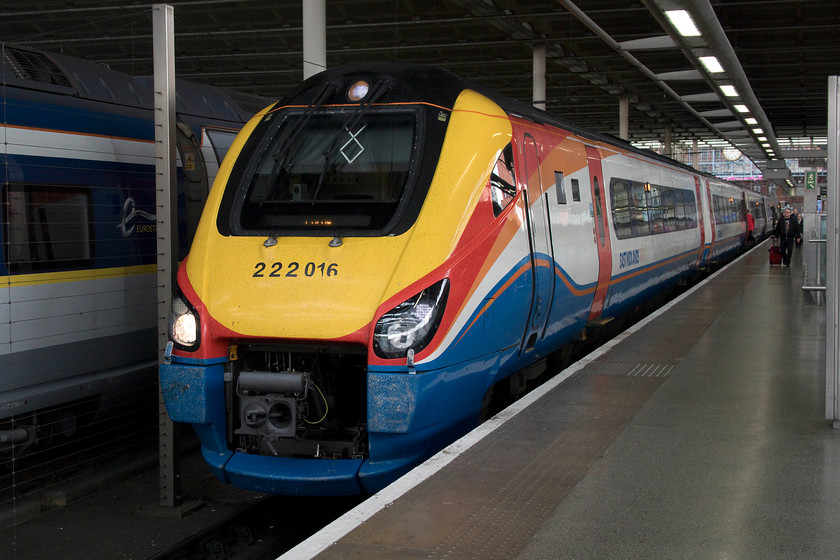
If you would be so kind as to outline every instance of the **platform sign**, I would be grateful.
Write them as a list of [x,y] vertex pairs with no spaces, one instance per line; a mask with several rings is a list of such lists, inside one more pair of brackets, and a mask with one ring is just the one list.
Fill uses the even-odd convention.
[[806,190],[812,190],[816,188],[817,178],[816,171],[806,171],[806,179],[805,183],[806,187]]

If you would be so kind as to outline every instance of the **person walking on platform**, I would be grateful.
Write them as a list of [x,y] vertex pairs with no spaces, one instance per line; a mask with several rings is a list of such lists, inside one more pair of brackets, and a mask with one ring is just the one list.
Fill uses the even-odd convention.
[[783,266],[789,267],[795,243],[801,238],[801,234],[797,220],[792,216],[790,208],[785,208],[782,213],[782,217],[778,221],[774,230],[774,234],[780,241],[780,246],[783,256]]
[[754,218],[748,210],[746,213],[747,231],[746,241],[745,245],[748,247],[752,247],[755,243],[754,230],[755,232],[755,223]]

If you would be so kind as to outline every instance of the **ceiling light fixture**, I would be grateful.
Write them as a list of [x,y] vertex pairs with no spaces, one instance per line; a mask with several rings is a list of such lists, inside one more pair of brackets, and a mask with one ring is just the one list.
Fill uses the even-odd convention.
[[721,85],[720,88],[723,94],[728,97],[738,97],[738,93],[733,85]]
[[680,35],[684,37],[693,37],[701,35],[689,13],[685,10],[670,10],[665,12],[666,16]]
[[735,105],[734,107],[737,111],[741,113],[745,113],[749,111],[749,109],[745,106],[747,105],[740,104],[739,105]]
[[709,73],[720,73],[724,71],[723,68],[718,60],[715,56],[702,56],[698,58]]

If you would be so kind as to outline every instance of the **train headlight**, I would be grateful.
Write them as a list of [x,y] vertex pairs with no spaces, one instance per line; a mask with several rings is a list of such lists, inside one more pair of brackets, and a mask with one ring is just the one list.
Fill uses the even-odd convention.
[[447,297],[449,283],[447,279],[443,279],[385,313],[376,324],[373,340],[374,353],[383,358],[399,358],[406,357],[409,350],[418,352],[425,348],[434,336],[442,317]]
[[177,347],[187,350],[195,350],[199,344],[199,321],[198,314],[189,302],[179,293],[173,294],[169,325],[169,335],[171,339]]

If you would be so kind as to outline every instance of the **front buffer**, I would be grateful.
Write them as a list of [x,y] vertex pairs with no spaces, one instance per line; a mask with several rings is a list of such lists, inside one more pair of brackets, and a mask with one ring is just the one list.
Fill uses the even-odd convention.
[[479,403],[491,380],[486,372],[493,371],[497,358],[485,358],[446,369],[411,373],[405,370],[398,372],[372,367],[367,370],[367,456],[347,458],[311,458],[262,455],[233,450],[228,446],[225,398],[225,360],[201,362],[174,357],[172,362],[160,366],[160,380],[167,411],[173,421],[191,424],[200,438],[203,457],[220,480],[251,491],[289,495],[331,496],[375,493],[477,424],[480,411],[465,407],[464,403]]

